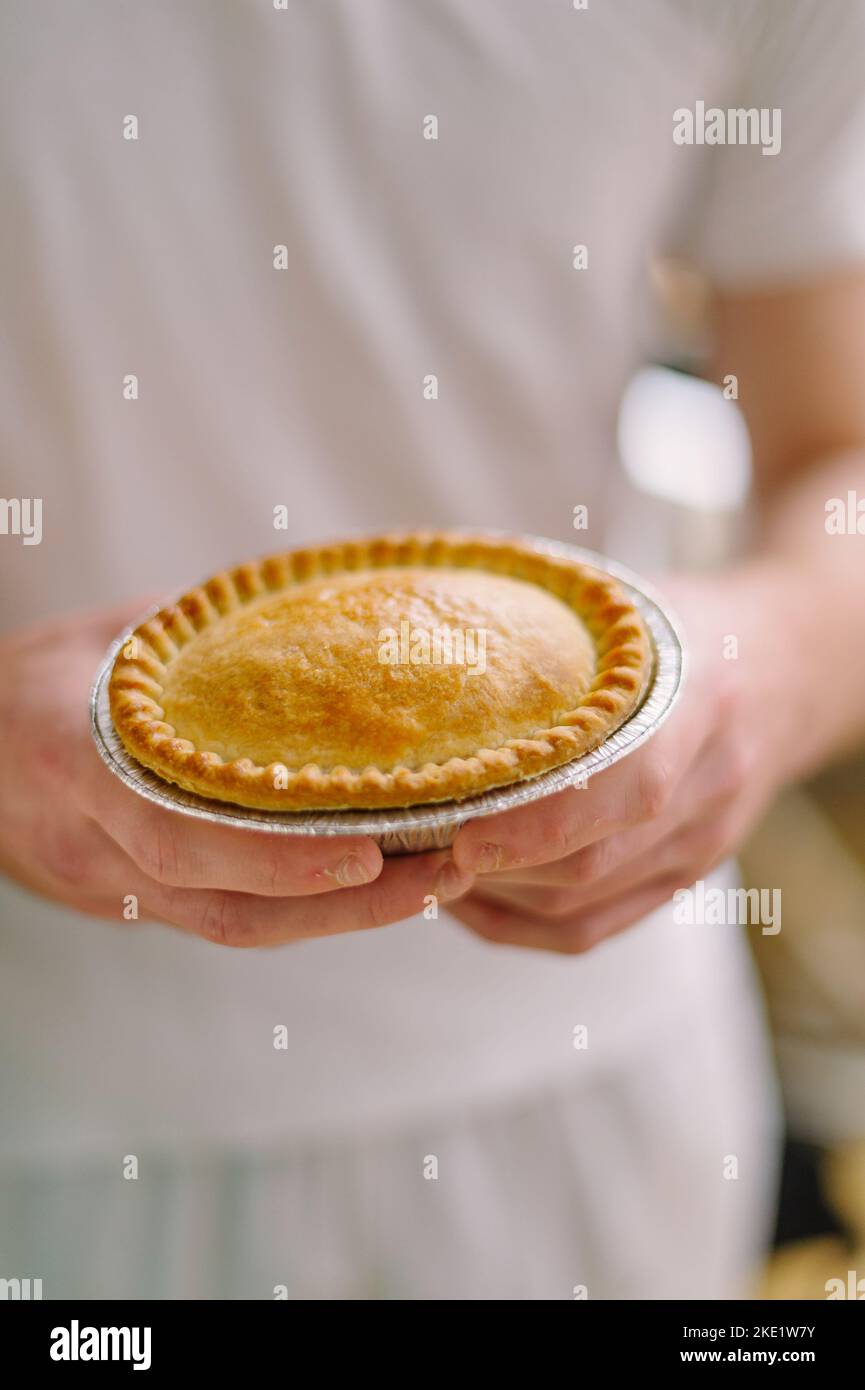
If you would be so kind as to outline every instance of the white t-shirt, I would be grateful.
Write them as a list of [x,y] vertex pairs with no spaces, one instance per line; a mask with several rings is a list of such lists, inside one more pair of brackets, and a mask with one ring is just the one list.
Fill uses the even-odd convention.
[[[505,527],[573,540],[573,507],[586,503],[591,527],[575,539],[602,548],[616,474],[613,427],[622,386],[645,350],[644,267],[653,250],[685,247],[727,286],[809,277],[865,254],[862,184],[863,6],[853,2],[732,4],[592,0],[587,10],[533,0],[330,0],[244,3],[9,0],[0,18],[0,157],[5,170],[0,267],[4,305],[0,397],[4,496],[43,498],[42,544],[0,535],[4,626],[189,584],[232,561],[311,539],[404,524]],[[678,1046],[709,992],[729,990],[732,1028],[742,1003],[737,940],[729,929],[674,929],[666,911],[580,959],[488,947],[452,921],[419,921],[263,953],[225,952],[161,926],[94,923],[5,886],[1,893],[0,1041],[7,1155],[86,1153],[115,1144],[257,1143],[406,1121],[423,1111],[495,1100],[576,1072],[635,1065],[645,1031],[667,1028]],[[698,103],[782,108],[782,150],[675,143],[673,112]],[[573,1028],[588,1025],[591,1048],[575,1054]],[[273,530],[273,508],[288,506],[290,531]],[[273,1049],[274,1026],[289,1026],[290,1050]],[[138,400],[123,398],[128,375],[138,377]],[[277,246],[287,247],[287,270],[273,267]],[[588,268],[573,266],[578,245],[587,247]],[[438,378],[438,399],[424,397],[428,376]]]

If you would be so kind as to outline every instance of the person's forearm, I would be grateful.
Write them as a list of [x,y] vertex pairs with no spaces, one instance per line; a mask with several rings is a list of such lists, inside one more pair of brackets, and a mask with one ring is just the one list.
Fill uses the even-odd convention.
[[[759,546],[761,555],[788,568],[800,600],[805,645],[794,655],[803,686],[810,692],[811,729],[805,745],[810,756],[803,771],[861,743],[865,738],[865,513],[860,518],[861,533],[856,531],[856,502],[865,499],[865,450],[828,459],[821,465],[797,474],[788,486],[765,500]],[[852,492],[853,526],[838,534],[832,522],[827,530],[827,504],[834,500],[846,513]]]
[[[699,625],[701,639],[724,643],[727,658],[746,663],[752,705],[748,713],[774,748],[783,780],[798,778],[865,740],[865,534],[834,534],[826,529],[826,503],[835,497],[847,506],[848,492],[865,499],[865,455],[847,455],[797,474],[786,487],[763,498],[756,540],[749,557],[721,575],[687,580],[684,586],[692,638]],[[674,604],[683,581],[674,580],[672,594]],[[693,584],[702,596],[703,611],[693,595]]]

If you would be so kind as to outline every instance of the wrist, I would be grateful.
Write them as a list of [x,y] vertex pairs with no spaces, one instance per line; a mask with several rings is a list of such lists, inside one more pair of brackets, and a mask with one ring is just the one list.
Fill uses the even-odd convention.
[[779,786],[805,774],[826,757],[825,726],[819,727],[815,714],[825,699],[825,678],[819,657],[822,638],[815,620],[813,586],[805,573],[794,565],[774,557],[745,562],[715,575],[675,576],[666,586],[674,609],[680,612],[691,660],[709,665],[717,679],[737,688],[739,718],[746,720],[758,746],[758,761],[769,781]]

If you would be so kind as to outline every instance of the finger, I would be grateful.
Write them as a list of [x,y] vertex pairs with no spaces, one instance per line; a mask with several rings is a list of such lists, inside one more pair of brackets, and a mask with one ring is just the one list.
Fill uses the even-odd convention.
[[291,941],[382,927],[416,915],[431,904],[450,902],[471,888],[473,879],[457,870],[447,851],[429,855],[410,855],[388,860],[375,882],[339,893],[306,898],[290,897],[284,899],[223,891],[200,891],[155,884],[145,888],[145,903],[156,918],[218,944],[236,947],[272,947]]
[[[460,866],[482,873],[551,863],[620,830],[662,817],[679,794],[683,779],[704,750],[711,747],[720,732],[736,724],[729,690],[715,677],[691,683],[675,715],[637,752],[589,780],[585,788],[573,788],[519,809],[464,824],[453,846],[453,855]],[[736,743],[736,758],[741,758],[741,736]]]
[[546,917],[563,918],[598,907],[664,875],[675,875],[680,883],[692,864],[712,862],[722,853],[729,817],[714,810],[697,821],[684,823],[660,844],[651,846],[642,853],[617,865],[610,873],[584,883],[552,886],[507,884],[491,876],[482,876],[477,883],[476,892],[485,898],[510,905],[517,909]]
[[473,893],[453,905],[448,910],[477,935],[492,943],[551,951],[571,955],[585,952],[606,938],[626,929],[669,901],[682,880],[673,875],[660,877],[636,890],[625,893],[614,901],[559,922],[494,903]]
[[[680,783],[665,814],[597,840],[557,861],[482,876],[481,885],[494,894],[500,886],[536,886],[540,888],[578,888],[584,891],[582,900],[589,902],[599,896],[595,887],[602,885],[600,896],[609,896],[610,886],[629,886],[670,866],[690,838],[698,839],[713,824],[724,805],[740,793],[748,772],[739,753],[731,750],[726,740],[709,739]],[[626,864],[628,871],[619,879]],[[654,860],[656,850],[662,858]]]
[[86,758],[79,791],[83,807],[150,879],[165,886],[192,889],[214,889],[277,897],[320,894],[373,882],[381,872],[382,853],[368,837],[293,836],[203,822],[160,807],[135,795],[103,766],[94,751]]
[[221,944],[240,946],[277,945],[290,940],[371,928],[399,921],[433,905],[449,902],[470,889],[474,880],[458,871],[447,852],[411,855],[389,860],[380,878],[362,888],[325,896],[279,899],[225,891],[194,890],[167,886],[149,878],[95,823],[82,822],[45,837],[38,882],[21,879],[32,887],[89,914],[126,924],[128,910],[134,906],[134,920],[157,920]]
[[680,717],[663,726],[648,745],[589,780],[584,788],[571,788],[514,811],[467,822],[458,833],[453,848],[454,857],[463,869],[482,872],[549,863],[565,857],[586,845],[629,826],[660,816],[670,803],[678,785],[711,732],[711,724],[696,701],[690,701],[683,709]]

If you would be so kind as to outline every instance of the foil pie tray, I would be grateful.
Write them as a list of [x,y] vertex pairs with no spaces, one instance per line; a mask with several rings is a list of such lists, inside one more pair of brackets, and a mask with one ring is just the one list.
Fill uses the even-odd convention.
[[98,752],[109,768],[129,789],[149,801],[177,813],[217,824],[292,836],[329,836],[366,835],[375,840],[384,854],[393,855],[448,848],[466,820],[514,809],[576,785],[580,786],[645,743],[669,715],[680,692],[685,674],[685,651],[678,624],[644,582],[623,567],[594,552],[565,544],[524,536],[524,542],[545,553],[575,559],[607,571],[618,580],[639,609],[649,631],[654,649],[654,671],[642,703],[626,722],[594,750],[562,766],[523,781],[488,791],[470,799],[394,809],[329,812],[278,812],[250,809],[210,800],[167,783],[137,762],[125,749],[114,728],[109,709],[108,684],[116,654],[145,614],[115,638],[96,675],[90,698],[91,728]]

